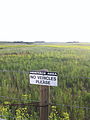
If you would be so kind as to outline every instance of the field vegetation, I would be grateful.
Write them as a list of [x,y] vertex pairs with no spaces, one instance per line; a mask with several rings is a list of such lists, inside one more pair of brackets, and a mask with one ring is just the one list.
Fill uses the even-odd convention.
[[60,44],[46,44],[44,43],[43,45],[37,44],[38,45],[33,44],[33,45],[8,44],[8,45],[4,44],[0,44],[0,116],[3,118],[10,120],[14,119],[17,120],[39,120],[39,112],[38,107],[28,106],[14,106],[10,104],[16,104],[21,103],[21,104],[33,102],[40,101],[40,94],[39,92],[40,86],[34,85],[30,85],[29,80],[29,72],[33,70],[48,69],[48,71],[57,72],[58,74],[58,86],[56,87],[50,87],[50,102],[59,105],[53,105],[50,109],[49,120],[89,120],[90,118],[90,45],[88,42],[87,44],[83,43],[74,44],[70,43]]

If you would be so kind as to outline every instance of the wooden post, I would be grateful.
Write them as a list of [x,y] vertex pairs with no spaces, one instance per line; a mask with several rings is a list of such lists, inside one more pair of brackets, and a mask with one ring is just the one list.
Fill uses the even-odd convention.
[[[49,86],[42,86],[44,85],[40,86],[40,120],[48,120],[48,119],[49,111],[48,113],[49,109],[48,111],[49,105],[48,107],[49,103]],[[49,70],[40,70],[46,72]]]

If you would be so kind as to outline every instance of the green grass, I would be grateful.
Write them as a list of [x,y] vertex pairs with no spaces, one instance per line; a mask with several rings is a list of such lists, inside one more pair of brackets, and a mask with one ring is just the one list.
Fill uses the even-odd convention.
[[[28,71],[44,69],[48,69],[49,71],[53,71],[58,72],[58,86],[56,87],[51,87],[50,90],[50,101],[57,104],[61,104],[77,106],[85,106],[90,108],[90,103],[89,105],[90,97],[90,48],[90,44],[72,44],[66,43],[68,44],[54,45],[4,45],[0,45],[0,70],[8,70],[8,72],[0,72],[0,96],[6,96],[14,98],[22,99],[26,100],[23,102],[28,102],[28,100],[34,100],[38,101],[40,100],[39,95],[39,86],[34,85],[30,85],[29,80],[29,74],[25,72]],[[90,117],[90,111],[85,109],[79,109],[66,106],[65,107],[61,106],[56,107],[57,112],[58,112],[62,114],[67,113],[67,115],[69,115],[71,120],[73,120],[77,118],[77,120],[84,120],[84,119],[88,120]],[[12,100],[4,98],[1,97],[0,100],[2,103],[6,101],[10,102],[11,103],[19,103],[24,101],[22,101]],[[15,110],[13,107],[12,111],[15,112]],[[11,112],[7,114],[12,114],[12,112]],[[19,71],[20,72],[15,72],[15,71]],[[19,108],[16,109],[19,111]],[[57,120],[59,119],[57,116]]]

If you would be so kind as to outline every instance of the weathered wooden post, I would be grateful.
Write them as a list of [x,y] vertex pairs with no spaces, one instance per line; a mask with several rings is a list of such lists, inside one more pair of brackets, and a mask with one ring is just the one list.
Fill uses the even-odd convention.
[[[42,86],[41,84],[40,89],[40,120],[48,120],[48,114],[49,116],[48,110],[49,112],[48,108],[49,110],[49,86]],[[48,70],[42,70],[40,71],[47,72],[48,72]]]
[[48,108],[49,110],[49,87],[47,86],[40,86],[40,120],[48,120],[48,114],[49,116],[48,110],[49,112]]

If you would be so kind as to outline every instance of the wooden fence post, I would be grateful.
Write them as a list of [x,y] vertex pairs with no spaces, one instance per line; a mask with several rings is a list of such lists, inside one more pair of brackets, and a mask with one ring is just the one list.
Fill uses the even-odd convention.
[[[40,120],[48,120],[49,113],[49,109],[48,111],[49,107],[49,86],[45,86],[41,85],[40,88]],[[40,71],[48,72],[48,70],[42,70]]]
[[48,111],[49,99],[49,87],[47,86],[40,86],[40,120],[48,120],[48,113],[49,115]]

